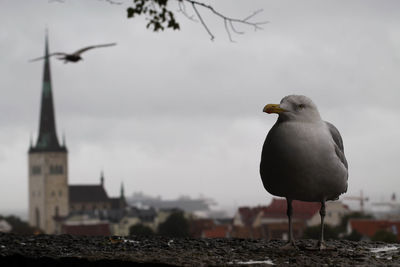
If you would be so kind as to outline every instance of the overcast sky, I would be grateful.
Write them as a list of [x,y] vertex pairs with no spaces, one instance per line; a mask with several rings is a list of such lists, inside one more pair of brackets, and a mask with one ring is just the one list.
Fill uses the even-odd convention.
[[72,52],[87,45],[116,42],[117,46],[89,51],[83,55],[84,61],[74,64],[65,64],[52,57],[51,66],[57,129],[59,140],[64,132],[69,151],[69,184],[99,184],[100,171],[104,171],[106,188],[110,196],[118,195],[121,182],[125,185],[126,196],[138,191],[173,199],[181,195],[212,197],[222,206],[267,204],[272,196],[264,190],[258,171],[261,151],[265,136],[276,120],[276,115],[261,113],[265,104],[278,102],[287,94],[304,94],[313,99],[324,119],[333,123],[341,132],[349,165],[349,189],[347,195],[358,195],[361,190],[375,201],[387,200],[393,192],[399,193],[400,109],[400,1],[265,1],[228,0],[209,1],[216,9],[229,16],[242,18],[261,8],[265,10],[254,19],[268,22],[260,32],[238,24],[237,29],[245,31],[245,35],[234,35],[235,43],[229,41],[220,19],[200,10],[217,39],[212,42],[202,26],[176,13],[183,30],[154,33],[145,29],[145,19],[126,19],[126,7],[130,4],[113,5],[101,0],[67,0],[63,3],[47,1],[0,0],[0,91],[0,210],[26,210],[28,205],[28,178],[27,157],[30,135],[37,142],[43,62],[28,63],[28,59],[43,56],[45,27],[49,29],[50,51]]

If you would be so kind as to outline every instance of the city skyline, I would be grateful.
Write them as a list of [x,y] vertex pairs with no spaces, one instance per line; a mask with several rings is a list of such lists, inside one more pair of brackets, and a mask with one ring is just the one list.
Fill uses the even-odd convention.
[[43,55],[45,28],[49,29],[50,51],[70,51],[94,43],[118,42],[118,46],[89,52],[83,61],[76,64],[67,64],[51,59],[52,76],[58,140],[65,138],[69,153],[69,180],[71,184],[99,184],[100,172],[104,171],[106,188],[111,196],[118,195],[121,182],[125,184],[126,196],[138,191],[170,200],[184,194],[195,198],[201,194],[214,199],[222,206],[267,205],[272,197],[263,188],[258,172],[261,149],[266,135],[277,118],[261,113],[265,104],[279,102],[283,96],[294,93],[310,96],[317,105],[323,118],[335,124],[342,135],[349,166],[349,195],[359,195],[360,191],[378,201],[398,192],[397,152],[400,147],[399,99],[400,40],[396,32],[400,21],[395,11],[400,4],[390,0],[385,7],[373,1],[356,1],[344,4],[329,1],[323,4],[313,1],[299,3],[264,1],[230,3],[226,1],[210,1],[217,9],[241,18],[262,7],[261,19],[270,21],[261,32],[243,27],[246,33],[235,37],[236,43],[230,42],[219,20],[211,16],[205,17],[216,32],[216,40],[212,43],[201,25],[179,16],[182,31],[156,33],[146,30],[144,19],[127,20],[123,8],[100,1],[81,2],[72,0],[59,3],[21,1],[0,3],[0,22],[7,30],[0,35],[2,46],[0,70],[3,78],[0,82],[2,90],[0,126],[0,174],[2,178],[0,211],[27,210],[27,152],[30,140],[37,141],[43,62],[28,63],[29,59]]

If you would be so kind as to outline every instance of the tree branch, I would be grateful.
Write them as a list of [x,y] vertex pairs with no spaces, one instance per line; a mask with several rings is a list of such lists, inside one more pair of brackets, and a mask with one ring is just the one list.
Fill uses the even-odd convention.
[[123,2],[111,0],[104,0],[107,2],[113,5],[121,5]]
[[211,40],[213,41],[215,37],[214,36],[209,29],[205,23],[202,17],[196,7],[196,4],[193,2],[191,2],[192,6],[203,26],[206,30],[210,36]]
[[195,22],[198,22],[193,15],[189,15],[186,10],[186,6],[184,5],[183,1],[178,1],[179,10],[178,11],[180,12],[188,19]]
[[231,33],[230,29],[237,34],[243,34],[244,32],[237,31],[235,27],[234,28],[234,23],[243,24],[250,26],[253,26],[255,30],[262,29],[261,25],[268,23],[268,21],[255,22],[251,22],[250,19],[254,17],[258,14],[264,10],[257,10],[250,15],[243,19],[238,19],[226,16],[221,13],[217,11],[210,5],[194,0],[175,0],[181,2],[187,2],[191,4],[197,16],[206,30],[210,36],[211,40],[214,40],[214,36],[209,29],[205,23],[198,10],[197,11],[197,6],[199,6],[209,10],[213,13],[219,17],[223,19],[225,29],[231,42],[234,42]]
[[[180,12],[191,21],[199,21],[210,37],[211,41],[215,39],[215,36],[203,18],[202,14],[200,12],[200,8],[204,8],[223,20],[224,26],[230,41],[234,42],[232,34],[243,34],[244,32],[236,29],[237,24],[239,24],[254,27],[254,30],[262,29],[262,25],[268,23],[268,21],[257,21],[251,20],[263,10],[257,10],[243,19],[239,19],[227,16],[215,10],[213,6],[204,3],[197,0],[174,0],[178,2],[178,12]],[[145,15],[149,22],[147,25],[148,29],[150,27],[155,31],[162,31],[166,28],[171,28],[175,30],[179,29],[180,27],[174,16],[174,12],[168,9],[167,4],[171,2],[170,0],[133,0],[133,6],[127,9],[127,15],[129,19],[141,15]],[[195,15],[189,15],[184,4],[186,3],[190,4]],[[104,0],[110,3],[118,3],[123,0]]]

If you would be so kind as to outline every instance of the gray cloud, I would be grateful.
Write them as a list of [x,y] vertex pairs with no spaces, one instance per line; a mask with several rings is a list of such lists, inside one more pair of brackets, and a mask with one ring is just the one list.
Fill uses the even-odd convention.
[[397,175],[397,152],[399,148],[399,98],[400,38],[397,34],[400,22],[397,12],[399,1],[354,1],[350,2],[326,1],[251,1],[212,1],[215,7],[233,16],[244,16],[261,7],[265,11],[258,16],[270,21],[261,32],[247,28],[244,36],[234,36],[238,43],[229,43],[220,20],[205,13],[205,17],[218,38],[212,43],[200,25],[181,18],[182,31],[156,34],[146,30],[143,19],[126,20],[124,7],[110,5],[101,1],[67,1],[63,4],[21,0],[0,3],[0,22],[4,30],[0,34],[0,67],[2,96],[0,100],[0,176],[6,181],[0,189],[0,210],[27,208],[27,152],[30,134],[37,136],[42,70],[42,62],[27,63],[28,59],[40,56],[44,49],[44,28],[48,25],[50,32],[50,50],[55,51],[71,51],[87,45],[115,41],[117,46],[88,52],[80,64],[65,64],[55,60],[51,61],[58,133],[66,132],[69,155],[71,183],[98,182],[100,170],[105,169],[106,185],[111,194],[117,194],[122,180],[128,194],[138,190],[173,198],[181,194],[196,196],[201,193],[214,198],[224,205],[265,204],[270,195],[263,190],[258,173],[260,152],[266,134],[277,118],[261,113],[264,104],[278,102],[283,96],[294,93],[308,95],[316,102],[323,117],[336,125],[343,135],[346,153],[350,164],[349,194],[357,194],[361,189],[373,196],[387,196],[399,186]]

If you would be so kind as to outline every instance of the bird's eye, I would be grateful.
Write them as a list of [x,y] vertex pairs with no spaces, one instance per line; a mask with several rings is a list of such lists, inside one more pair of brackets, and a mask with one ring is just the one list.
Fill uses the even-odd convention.
[[299,103],[298,108],[301,109],[305,108],[305,105],[304,104],[300,104]]

